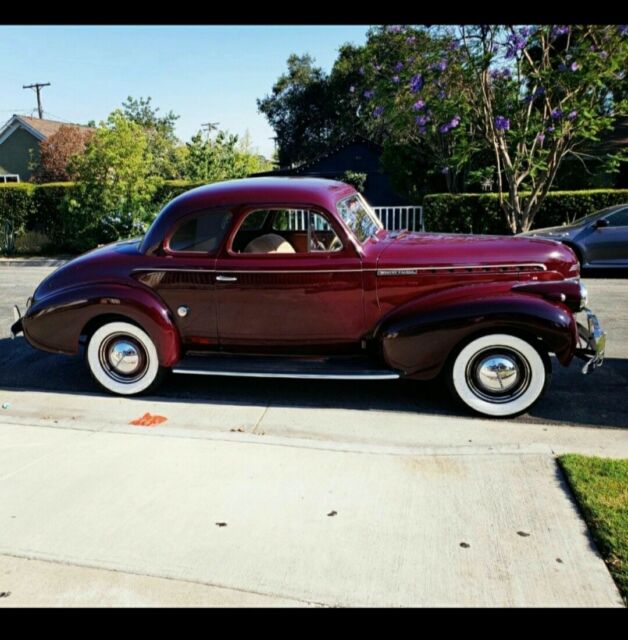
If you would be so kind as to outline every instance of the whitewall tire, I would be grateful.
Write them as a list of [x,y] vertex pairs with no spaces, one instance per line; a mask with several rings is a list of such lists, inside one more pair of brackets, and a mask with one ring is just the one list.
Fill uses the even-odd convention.
[[508,417],[520,414],[528,410],[541,398],[549,383],[551,368],[548,358],[543,356],[530,342],[513,335],[502,333],[496,333],[479,337],[466,344],[455,357],[448,372],[449,378],[449,385],[454,395],[469,408],[478,413],[493,417]]
[[156,386],[161,379],[163,371],[159,364],[157,351],[153,342],[146,332],[131,323],[118,321],[105,324],[96,330],[90,338],[86,352],[87,363],[93,377],[103,388],[111,393],[128,396],[142,393]]

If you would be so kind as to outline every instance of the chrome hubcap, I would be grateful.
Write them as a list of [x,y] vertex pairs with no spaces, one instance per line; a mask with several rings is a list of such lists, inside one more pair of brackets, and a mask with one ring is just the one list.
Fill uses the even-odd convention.
[[469,361],[466,370],[466,379],[470,388],[476,396],[492,403],[500,403],[511,402],[525,393],[529,386],[532,375],[531,367],[526,358],[519,352],[509,348],[496,346],[479,352]]
[[113,380],[123,383],[132,383],[142,378],[148,369],[148,357],[142,344],[135,337],[125,334],[115,334],[106,338],[101,344],[99,350],[99,360],[102,367]]
[[108,354],[109,362],[113,369],[122,374],[127,375],[131,374],[137,370],[140,364],[140,355],[136,346],[125,340],[120,340],[115,342],[110,346]]
[[479,363],[477,373],[479,385],[486,390],[491,393],[507,391],[517,384],[520,377],[519,369],[515,360],[505,355],[488,356]]

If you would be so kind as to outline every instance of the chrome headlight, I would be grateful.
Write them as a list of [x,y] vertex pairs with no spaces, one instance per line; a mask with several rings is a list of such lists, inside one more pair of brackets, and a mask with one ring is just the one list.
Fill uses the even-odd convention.
[[581,281],[580,286],[580,302],[579,311],[581,311],[588,306],[588,292],[586,287]]

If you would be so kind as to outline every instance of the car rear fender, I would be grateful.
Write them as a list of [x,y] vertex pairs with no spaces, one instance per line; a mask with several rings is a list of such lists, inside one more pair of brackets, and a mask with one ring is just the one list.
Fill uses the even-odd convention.
[[555,353],[561,364],[567,366],[574,356],[578,338],[576,319],[570,309],[560,302],[552,302],[537,296],[507,292],[477,296],[480,291],[475,291],[473,296],[452,299],[451,295],[431,295],[414,300],[384,318],[373,335],[380,343],[383,357],[387,364],[409,376],[426,379],[436,377],[456,348],[473,337],[488,333],[507,332],[534,341],[538,340],[540,350]]
[[27,340],[36,348],[58,353],[74,354],[78,352],[80,336],[90,327],[97,327],[99,318],[128,319],[146,331],[155,344],[161,366],[171,366],[179,360],[181,355],[180,337],[168,309],[159,297],[146,288],[115,284],[90,284],[60,290],[33,302],[22,319],[22,329]]

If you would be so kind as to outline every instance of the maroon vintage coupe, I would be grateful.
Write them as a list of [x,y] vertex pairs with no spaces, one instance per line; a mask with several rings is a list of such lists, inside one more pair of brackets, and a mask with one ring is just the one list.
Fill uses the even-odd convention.
[[[22,332],[33,347],[57,353],[76,354],[84,343],[87,363],[95,380],[109,392],[130,396],[154,389],[165,373],[260,377],[350,379],[433,378],[441,374],[455,396],[474,411],[491,416],[511,416],[527,410],[543,395],[551,376],[550,352],[566,367],[576,355],[587,361],[582,370],[587,374],[603,362],[605,335],[587,305],[586,291],[579,281],[579,264],[571,248],[546,239],[386,231],[364,198],[346,183],[306,178],[252,178],[203,186],[177,197],[162,210],[144,237],[98,248],[65,264],[40,283],[21,318],[18,307],[12,335]],[[575,312],[586,313],[586,327],[576,321]]]

